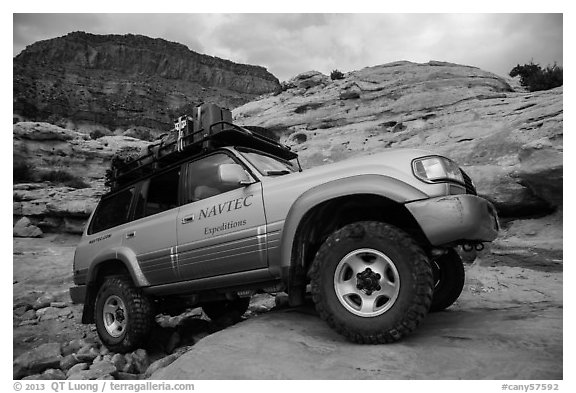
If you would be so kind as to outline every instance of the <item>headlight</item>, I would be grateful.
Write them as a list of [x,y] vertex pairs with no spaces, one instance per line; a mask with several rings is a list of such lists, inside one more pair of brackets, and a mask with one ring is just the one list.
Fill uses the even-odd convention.
[[414,160],[412,165],[414,174],[416,177],[425,182],[454,181],[464,184],[464,179],[460,169],[456,163],[444,157],[436,156],[432,156]]

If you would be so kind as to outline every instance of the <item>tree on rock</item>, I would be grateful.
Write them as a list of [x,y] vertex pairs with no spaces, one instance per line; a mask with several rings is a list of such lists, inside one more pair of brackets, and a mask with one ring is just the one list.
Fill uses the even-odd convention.
[[531,62],[528,64],[515,66],[509,73],[510,77],[520,76],[520,84],[532,91],[548,90],[563,85],[563,71],[562,67],[556,65],[548,66],[543,70],[539,65]]

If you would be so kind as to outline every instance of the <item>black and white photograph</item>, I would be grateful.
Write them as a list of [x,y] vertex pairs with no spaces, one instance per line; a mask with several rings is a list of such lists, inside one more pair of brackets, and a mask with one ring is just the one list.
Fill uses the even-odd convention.
[[[69,10],[12,13],[12,87],[13,129],[12,337],[13,391],[212,390],[211,381],[300,381],[298,389],[308,390],[306,381],[325,381],[327,388],[341,389],[336,382],[380,380],[373,388],[386,389],[394,381],[461,381],[440,390],[485,388],[481,391],[561,391],[566,389],[563,295],[563,122],[564,14],[560,12],[463,12],[443,6],[433,12],[425,7],[405,12],[337,10],[327,3],[320,10],[280,11],[218,7],[219,12],[198,12],[190,5],[158,11],[84,12]],[[254,385],[254,389],[277,389],[278,384]],[[496,383],[473,386],[477,380]]]

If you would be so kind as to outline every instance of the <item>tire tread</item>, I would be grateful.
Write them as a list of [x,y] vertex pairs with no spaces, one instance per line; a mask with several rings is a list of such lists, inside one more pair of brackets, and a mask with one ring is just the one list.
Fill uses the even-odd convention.
[[[353,342],[364,344],[379,344],[396,342],[417,328],[422,319],[426,316],[430,307],[432,300],[433,279],[432,272],[428,259],[421,247],[406,233],[398,228],[386,223],[370,221],[362,221],[347,225],[330,235],[318,251],[309,271],[309,276],[312,282],[311,289],[316,309],[322,319],[326,321],[330,327]],[[385,241],[394,243],[413,254],[415,268],[417,287],[413,295],[411,305],[397,323],[386,331],[376,334],[363,334],[353,331],[349,327],[335,319],[326,306],[326,302],[318,284],[321,279],[321,271],[330,250],[338,243],[349,237],[357,238],[361,233],[364,237],[365,232],[380,238]]]
[[[127,352],[133,350],[144,341],[151,329],[153,320],[153,304],[146,295],[144,295],[140,289],[135,287],[129,278],[115,276],[107,278],[102,285],[99,291],[96,301],[97,306],[101,294],[109,288],[117,288],[123,295],[126,307],[130,313],[128,317],[130,322],[125,336],[119,343],[115,344],[107,342],[106,338],[101,334],[100,329],[97,329],[101,340],[106,346],[110,350],[114,352]],[[95,306],[95,321],[98,321],[97,308]]]

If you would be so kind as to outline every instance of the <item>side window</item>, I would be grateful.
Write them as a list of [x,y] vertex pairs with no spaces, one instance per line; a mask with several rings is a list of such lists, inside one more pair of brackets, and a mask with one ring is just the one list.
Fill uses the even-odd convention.
[[130,205],[135,188],[133,187],[112,196],[102,200],[99,205],[92,221],[90,228],[90,234],[99,232],[125,223],[129,221],[129,217]]
[[180,167],[157,176],[153,177],[142,185],[141,191],[137,198],[135,213],[135,219],[153,215],[173,208],[178,207],[178,195],[180,172]]
[[218,153],[195,161],[188,164],[187,178],[187,202],[192,202],[197,201],[230,191],[241,186],[235,186],[225,185],[219,182],[218,167],[221,164],[234,164],[235,162],[231,157],[223,153]]

